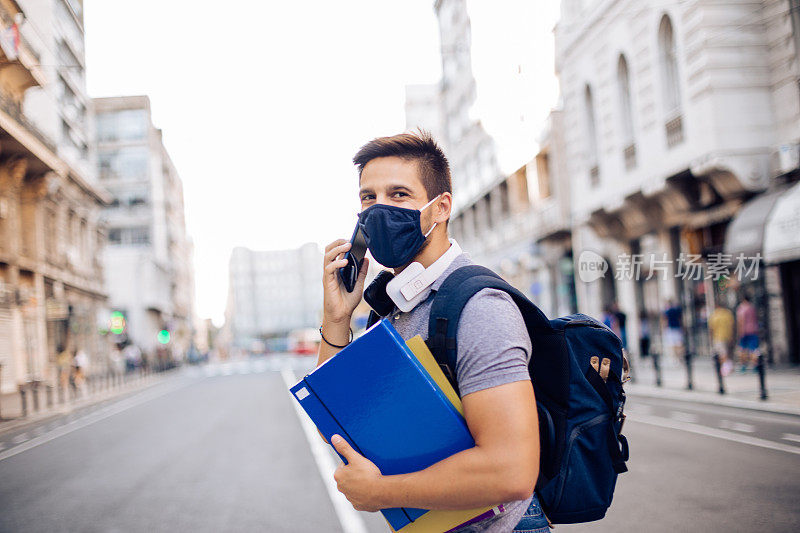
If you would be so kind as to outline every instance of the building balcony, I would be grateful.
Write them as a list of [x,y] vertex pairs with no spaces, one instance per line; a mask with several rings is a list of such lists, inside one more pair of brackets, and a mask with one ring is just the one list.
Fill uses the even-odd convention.
[[[26,39],[20,35],[15,46],[9,45],[12,49],[0,47],[0,84],[14,93],[21,99],[25,90],[31,87],[45,85],[46,79],[40,66],[39,55]],[[15,18],[23,12],[15,0],[0,0],[0,25],[3,31],[16,26]]]
[[534,205],[531,209],[528,219],[529,232],[534,241],[540,241],[570,234],[570,219],[567,208],[562,205],[556,197],[551,197]]

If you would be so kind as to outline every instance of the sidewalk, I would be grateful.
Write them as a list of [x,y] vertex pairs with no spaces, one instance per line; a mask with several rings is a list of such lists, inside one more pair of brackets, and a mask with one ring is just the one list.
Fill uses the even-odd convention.
[[719,394],[716,372],[712,358],[702,357],[693,360],[693,390],[687,390],[687,374],[685,364],[678,365],[667,358],[661,359],[662,387],[656,386],[656,377],[651,359],[638,360],[633,363],[634,380],[625,385],[626,392],[631,396],[645,396],[714,404],[772,412],[800,415],[800,367],[766,367],[766,381],[767,400],[760,400],[759,373],[749,370],[745,373],[740,373],[738,368],[724,379],[726,394]]
[[174,375],[178,368],[166,371],[142,375],[137,373],[123,376],[121,380],[113,381],[108,379],[98,380],[81,396],[72,399],[70,390],[64,391],[63,399],[59,397],[58,391],[53,389],[48,400],[48,394],[44,386],[39,388],[38,409],[30,392],[26,394],[27,416],[23,416],[22,397],[18,392],[0,395],[0,434],[4,432],[59,415],[66,414],[86,406],[144,389],[161,382]]

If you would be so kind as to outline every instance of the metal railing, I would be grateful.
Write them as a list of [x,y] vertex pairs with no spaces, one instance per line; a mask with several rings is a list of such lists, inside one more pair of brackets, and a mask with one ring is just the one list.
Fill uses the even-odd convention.
[[667,142],[667,146],[671,148],[683,142],[684,139],[682,123],[682,116],[678,115],[665,123],[665,129]]

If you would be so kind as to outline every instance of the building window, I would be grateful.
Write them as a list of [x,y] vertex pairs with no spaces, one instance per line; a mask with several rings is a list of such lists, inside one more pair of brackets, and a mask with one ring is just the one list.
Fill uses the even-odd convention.
[[479,210],[483,217],[483,222],[489,230],[494,227],[495,218],[492,207],[491,195],[488,192],[479,202]]
[[599,183],[599,171],[597,149],[597,138],[594,105],[592,91],[588,83],[585,87],[584,97],[586,124],[586,135],[589,177],[590,185],[594,186]]
[[546,151],[542,151],[536,158],[537,180],[537,185],[536,192],[539,198],[548,198],[551,194],[551,160],[548,153]]
[[659,64],[661,77],[663,96],[663,100],[666,113],[671,114],[679,111],[681,106],[679,84],[676,45],[674,35],[673,26],[668,15],[664,15],[661,20],[658,32],[659,56]]
[[145,179],[148,175],[148,151],[146,147],[142,146],[134,146],[108,151],[102,151],[98,154],[100,173],[100,178],[111,179]]
[[118,228],[114,228],[109,230],[108,237],[108,242],[111,244],[122,244],[122,230]]
[[150,241],[149,236],[149,229],[146,227],[136,227],[132,228],[129,228],[130,244],[140,245],[143,244],[149,244]]
[[97,116],[97,135],[99,141],[136,140],[141,140],[146,138],[148,127],[148,119],[146,110],[140,109],[134,109],[132,110],[127,110],[99,113]]
[[505,216],[509,214],[511,210],[510,206],[510,202],[509,189],[507,181],[502,181],[499,187],[500,207],[501,216]]
[[145,245],[150,243],[149,231],[149,227],[131,227],[127,228],[113,228],[109,230],[108,239],[110,244],[119,245]]
[[631,90],[628,64],[624,55],[620,54],[617,67],[617,82],[618,88],[621,125],[621,135],[623,147],[623,152],[626,170],[630,170],[636,166],[636,150],[634,138],[633,123],[633,113],[631,99]]

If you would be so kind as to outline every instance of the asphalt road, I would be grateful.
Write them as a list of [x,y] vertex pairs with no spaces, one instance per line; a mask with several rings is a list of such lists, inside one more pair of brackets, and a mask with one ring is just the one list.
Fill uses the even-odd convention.
[[[355,513],[332,488],[329,470],[335,467],[337,457],[314,436],[313,428],[302,422],[285,385],[312,365],[309,359],[277,357],[187,370],[168,380],[136,393],[0,435],[0,532],[143,532],[178,531],[207,532],[232,531],[381,533],[388,531],[379,514]],[[611,511],[604,520],[591,524],[557,526],[557,531],[671,532],[800,531],[800,418],[682,402],[631,397],[625,431],[631,444],[630,471],[620,477]]]

